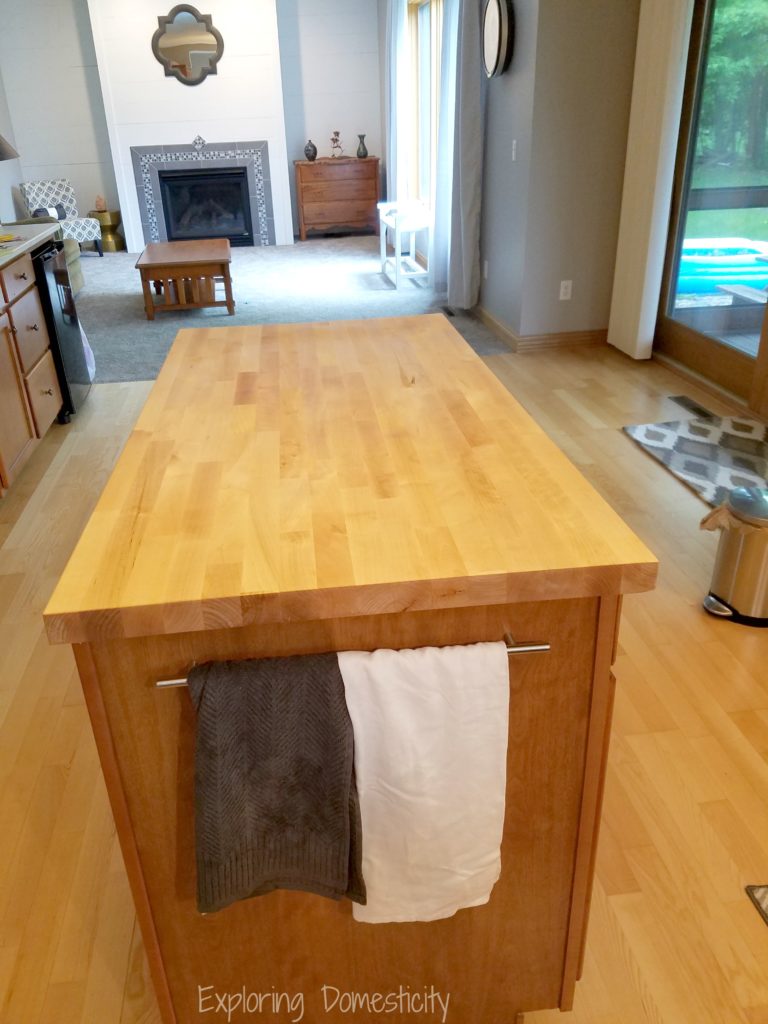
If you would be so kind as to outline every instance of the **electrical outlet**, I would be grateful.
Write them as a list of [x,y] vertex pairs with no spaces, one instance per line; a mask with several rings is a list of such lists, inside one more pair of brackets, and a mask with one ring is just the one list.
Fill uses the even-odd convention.
[[483,279],[486,280],[488,279],[488,260],[484,260],[483,263]]
[[513,162],[517,160],[516,159],[517,140],[513,138],[512,143],[511,159]]
[[559,297],[561,301],[566,301],[572,299],[572,286],[573,282],[570,280],[563,280],[560,284],[560,290]]

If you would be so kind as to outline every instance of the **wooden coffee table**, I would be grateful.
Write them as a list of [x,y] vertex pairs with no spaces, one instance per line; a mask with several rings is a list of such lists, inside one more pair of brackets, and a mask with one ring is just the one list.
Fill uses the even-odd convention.
[[[153,320],[156,310],[192,309],[216,306],[226,306],[230,316],[235,314],[230,273],[231,252],[229,239],[205,239],[201,240],[149,243],[135,265],[140,271],[147,319]],[[223,281],[225,298],[217,300],[215,286],[217,281]],[[158,301],[153,296],[151,285],[153,285]]]

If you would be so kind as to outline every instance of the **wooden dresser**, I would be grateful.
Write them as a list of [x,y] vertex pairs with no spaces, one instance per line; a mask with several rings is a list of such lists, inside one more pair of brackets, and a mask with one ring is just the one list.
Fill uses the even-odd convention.
[[[361,1024],[386,1018],[324,1005],[323,985],[348,993],[440,992],[450,995],[449,1024],[513,1024],[521,1011],[571,1006],[584,948],[613,694],[612,671],[622,594],[653,588],[657,561],[499,382],[442,315],[179,331],[137,424],[44,614],[51,641],[73,644],[164,1024],[204,1024],[215,993],[300,993],[307,998],[307,1024]],[[278,891],[202,917],[195,906],[194,785],[195,715],[184,686],[158,687],[157,681],[178,680],[203,661],[499,641],[508,631],[520,644],[510,655],[510,721],[502,873],[487,905],[465,909],[443,921],[368,925],[354,922],[350,906],[300,892]],[[267,1013],[262,1021],[287,1022],[290,1016]],[[392,1024],[417,1020],[409,1014],[394,1014]],[[534,654],[529,642],[551,646]]]
[[31,256],[27,250],[0,265],[0,497],[4,494],[61,409],[62,399],[48,334],[36,282]]
[[309,230],[324,231],[340,227],[378,229],[379,173],[379,159],[375,157],[361,158],[322,158],[315,161],[295,161],[297,199],[301,240],[305,240]]

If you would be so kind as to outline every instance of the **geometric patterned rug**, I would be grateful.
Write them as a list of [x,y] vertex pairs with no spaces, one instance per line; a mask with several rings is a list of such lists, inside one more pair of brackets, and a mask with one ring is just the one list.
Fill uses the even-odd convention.
[[720,417],[713,415],[694,419],[623,427],[624,431],[649,454],[656,459],[711,506],[717,507],[725,500],[732,489],[738,487],[768,487],[768,426],[743,417]]
[[751,885],[746,887],[746,892],[765,921],[768,925],[768,885]]

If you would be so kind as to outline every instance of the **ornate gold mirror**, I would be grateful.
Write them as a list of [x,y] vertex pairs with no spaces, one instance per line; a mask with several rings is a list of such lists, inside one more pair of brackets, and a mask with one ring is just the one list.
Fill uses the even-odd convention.
[[164,67],[166,76],[173,76],[185,85],[197,85],[208,75],[217,73],[216,66],[223,53],[223,40],[221,34],[213,27],[211,15],[203,15],[191,5],[179,4],[171,9],[168,16],[158,16],[158,28],[152,39],[152,51],[156,58]]

